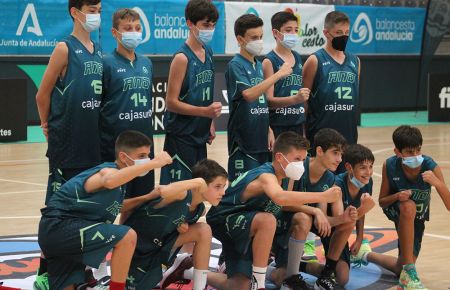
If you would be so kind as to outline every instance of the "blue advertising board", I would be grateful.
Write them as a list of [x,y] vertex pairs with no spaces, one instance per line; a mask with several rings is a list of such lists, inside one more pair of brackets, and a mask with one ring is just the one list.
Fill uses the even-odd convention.
[[350,17],[351,25],[350,37],[347,46],[347,51],[357,54],[420,54],[425,15],[425,9],[421,8],[387,7],[347,6],[336,6],[336,10],[344,12]]

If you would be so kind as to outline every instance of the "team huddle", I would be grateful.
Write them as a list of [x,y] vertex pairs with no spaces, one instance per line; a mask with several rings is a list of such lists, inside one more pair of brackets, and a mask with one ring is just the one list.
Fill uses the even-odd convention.
[[[424,289],[415,268],[429,211],[431,187],[435,188],[445,205],[450,211],[450,195],[440,168],[430,156],[421,155],[422,137],[419,129],[405,125],[398,127],[392,135],[395,155],[384,161],[379,203],[388,219],[393,221],[399,237],[399,256],[395,257],[372,252],[364,234],[365,214],[374,207],[372,174],[375,157],[369,148],[357,143],[357,114],[360,62],[357,57],[345,51],[350,25],[348,16],[336,10],[327,14],[324,23],[325,47],[312,54],[304,63],[294,48],[299,42],[299,19],[290,12],[276,12],[270,21],[276,45],[263,59],[263,20],[252,14],[241,15],[233,25],[240,51],[229,63],[225,74],[230,113],[227,130],[228,146],[228,170],[207,157],[207,144],[212,144],[215,137],[214,120],[221,115],[222,104],[213,100],[215,73],[212,51],[208,45],[212,40],[219,13],[210,0],[190,0],[185,9],[186,24],[190,32],[186,41],[174,55],[169,71],[164,122],[166,135],[163,152],[154,152],[152,121],[152,79],[154,72],[150,59],[134,51],[143,39],[139,13],[131,9],[119,9],[113,14],[111,33],[117,41],[117,48],[110,55],[103,55],[100,46],[91,40],[90,33],[100,27],[101,0],[69,0],[69,11],[74,23],[73,32],[55,47],[36,97],[42,128],[48,142],[49,174],[47,194],[39,227],[38,238],[42,253],[34,289],[164,289],[173,283],[184,283],[192,279],[194,290],[202,290],[208,285],[216,289],[232,290],[265,289],[267,280],[282,290],[315,289],[342,289],[349,280],[351,264],[365,266],[371,261],[399,276],[398,289]],[[218,272],[208,271],[213,236],[223,244]],[[314,254],[314,235],[320,236],[327,262],[320,264]],[[318,277],[314,285],[309,285],[303,278],[301,272]],[[160,183],[156,186],[154,171],[161,167]],[[356,239],[350,246],[347,241],[356,227]],[[106,268],[106,257],[111,251],[109,277]],[[197,221],[206,214],[206,223]]]

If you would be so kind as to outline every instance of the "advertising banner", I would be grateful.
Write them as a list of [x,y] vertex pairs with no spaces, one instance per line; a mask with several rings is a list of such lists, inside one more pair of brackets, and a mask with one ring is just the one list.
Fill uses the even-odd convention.
[[387,7],[353,6],[336,6],[336,9],[345,13],[350,17],[351,26],[349,42],[347,46],[347,51],[357,54],[420,54],[425,14],[425,9],[421,8]]
[[325,43],[325,38],[323,34],[323,25],[326,14],[334,10],[334,5],[296,4],[263,3],[245,2],[225,2],[226,36],[225,53],[232,54],[239,52],[239,49],[234,32],[234,24],[237,18],[244,14],[251,13],[260,17],[264,23],[263,31],[264,49],[263,54],[267,53],[275,47],[275,40],[272,33],[271,24],[271,18],[274,13],[281,11],[288,11],[294,13],[299,20],[300,28],[299,33],[300,41],[299,45],[295,48],[300,54],[310,54],[321,48]]

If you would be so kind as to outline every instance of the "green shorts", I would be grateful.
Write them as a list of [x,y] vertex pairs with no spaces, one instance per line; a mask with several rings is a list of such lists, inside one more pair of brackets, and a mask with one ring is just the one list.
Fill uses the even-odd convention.
[[83,283],[85,279],[85,269],[86,265],[97,268],[104,259],[109,251],[123,238],[130,229],[128,226],[101,223],[73,218],[48,217],[42,216],[39,226],[38,241],[41,249],[48,261],[48,269],[50,289],[62,289],[68,286]]
[[191,145],[181,141],[172,135],[166,134],[164,146],[164,150],[173,158],[173,163],[162,168],[161,170],[160,185],[166,185],[177,181],[191,179],[192,175],[191,168],[200,161],[207,158],[207,153],[206,144],[197,146]]
[[229,157],[228,162],[228,172],[229,180],[232,181],[241,175],[250,170],[256,168],[265,163],[271,161],[271,153],[267,152],[247,154],[242,151],[238,147],[233,150]]
[[252,264],[253,258],[251,245],[252,241],[250,237],[251,225],[255,215],[259,212],[255,211],[249,212],[241,212],[230,215],[222,219],[207,220],[211,227],[213,236],[222,243],[222,249],[225,254],[225,261],[227,268],[227,276],[232,277],[237,274],[242,274],[249,278],[252,278]]

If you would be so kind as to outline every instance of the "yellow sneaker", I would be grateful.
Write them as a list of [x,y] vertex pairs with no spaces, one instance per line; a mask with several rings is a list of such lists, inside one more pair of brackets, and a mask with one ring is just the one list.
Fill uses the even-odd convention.
[[362,266],[366,266],[368,265],[367,256],[370,252],[372,252],[369,241],[367,239],[363,239],[360,249],[357,255],[351,255],[350,258],[350,262],[355,265],[353,265],[353,268],[358,268]]
[[304,245],[304,252],[302,257],[302,261],[307,262],[318,262],[318,257],[317,259],[315,244],[315,240],[307,240]]

